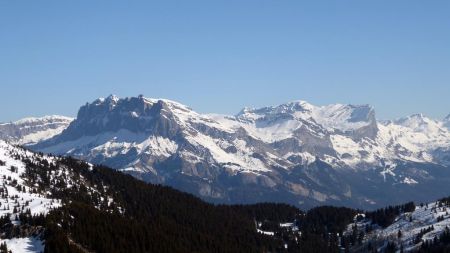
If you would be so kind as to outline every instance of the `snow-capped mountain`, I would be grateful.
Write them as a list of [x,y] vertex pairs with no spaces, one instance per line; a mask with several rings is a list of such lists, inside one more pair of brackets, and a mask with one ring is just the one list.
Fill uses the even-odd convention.
[[[30,147],[41,152],[75,156],[93,163],[101,163],[126,172],[146,181],[167,184],[198,195],[208,200],[233,203],[265,201],[283,201],[298,205],[313,206],[321,203],[340,204],[367,207],[379,206],[411,198],[422,200],[437,198],[450,193],[450,188],[443,186],[450,182],[450,169],[445,167],[449,162],[450,133],[443,122],[438,122],[421,115],[415,115],[399,120],[381,123],[377,122],[374,109],[367,105],[341,105],[315,106],[303,101],[297,101],[281,105],[256,109],[245,108],[235,116],[200,114],[180,103],[163,99],[149,99],[142,96],[122,99],[114,96],[87,104],[81,107],[76,118],[62,133]],[[387,197],[383,194],[394,192]]]
[[39,118],[27,118],[13,122],[7,123],[0,123],[0,139],[8,141],[14,143],[24,145],[34,144],[41,141],[48,139],[56,135],[61,133],[70,123],[73,119],[68,117],[60,116],[47,116]]
[[273,245],[278,248],[282,247],[281,237],[277,235],[265,236],[258,233],[255,223],[255,217],[248,212],[267,213],[258,223],[284,222],[286,218],[271,217],[269,213],[288,213],[291,221],[300,210],[288,205],[266,204],[251,206],[217,206],[206,203],[191,195],[164,186],[147,184],[106,167],[93,165],[68,157],[56,157],[33,152],[0,140],[0,252],[23,253],[58,252],[224,252],[265,252],[264,249]]
[[[322,245],[329,245],[332,252],[344,247],[353,252],[366,252],[376,249],[380,252],[387,252],[390,244],[407,252],[421,249],[431,242],[436,246],[447,247],[449,243],[450,228],[450,198],[445,198],[433,203],[416,205],[410,203],[396,207],[388,207],[376,211],[360,213],[361,210],[325,206],[305,212],[288,205],[267,203],[247,206],[243,205],[228,206],[207,204],[192,196],[167,187],[142,183],[131,177],[102,166],[97,166],[74,159],[36,153],[0,140],[0,229],[1,251],[5,247],[13,253],[28,252],[111,252],[111,247],[118,247],[120,252],[159,252],[167,248],[169,252],[183,252],[188,249],[209,252],[225,245],[236,248],[235,252],[263,252],[272,245],[281,252],[297,252],[308,248],[315,252],[319,244],[323,249],[319,252],[328,252]],[[328,229],[334,230],[332,237]],[[303,168],[313,171],[314,167]],[[401,187],[396,190],[406,190]]]

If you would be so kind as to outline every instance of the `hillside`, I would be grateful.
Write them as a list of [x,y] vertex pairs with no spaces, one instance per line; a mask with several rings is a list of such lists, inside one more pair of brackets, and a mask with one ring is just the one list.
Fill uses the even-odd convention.
[[436,202],[416,206],[412,203],[366,212],[352,209],[327,206],[317,207],[305,212],[285,204],[264,203],[252,205],[215,205],[207,203],[187,193],[183,193],[166,186],[148,184],[133,177],[103,166],[96,166],[68,157],[55,157],[32,152],[0,141],[0,176],[2,180],[0,228],[0,253],[5,247],[14,252],[143,252],[339,252],[345,249],[351,252],[366,252],[374,248],[386,253],[394,247],[408,251],[421,250],[426,253],[428,249],[446,247],[447,226],[450,222],[450,201],[443,199]]
[[[249,209],[259,210],[264,207],[253,206],[215,206],[204,202],[188,194],[179,192],[168,187],[147,184],[131,177],[104,167],[93,166],[75,159],[53,157],[35,153],[0,142],[0,172],[3,179],[2,202],[2,221],[1,232],[2,241],[17,252],[22,252],[20,248],[35,245],[37,250],[45,247],[45,252],[182,252],[190,251],[203,252],[258,252],[273,251],[282,246],[281,240],[257,232],[254,218],[247,214]],[[277,213],[276,222],[293,220],[301,211],[286,205],[269,205],[272,213]],[[260,217],[265,219],[263,210]],[[40,241],[45,242],[45,246],[41,245]]]
[[96,100],[81,107],[75,120],[60,134],[29,147],[34,150],[48,153],[72,156],[89,162],[114,168],[147,182],[167,185],[196,195],[209,202],[233,204],[281,201],[305,209],[322,205],[344,205],[356,208],[372,209],[408,201],[424,202],[450,195],[450,174],[449,163],[450,133],[444,121],[436,121],[419,114],[392,121],[378,121],[373,107],[366,105],[351,105],[339,104],[316,106],[303,101],[298,101],[255,109],[245,108],[235,116],[199,114],[187,106],[170,100],[139,97],[121,98],[111,96]]

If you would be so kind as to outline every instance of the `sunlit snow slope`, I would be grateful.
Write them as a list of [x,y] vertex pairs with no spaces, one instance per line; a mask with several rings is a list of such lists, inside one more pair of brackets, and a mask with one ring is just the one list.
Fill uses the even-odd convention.
[[[234,203],[279,200],[283,200],[293,204],[310,206],[322,203],[348,204],[358,206],[391,204],[401,200],[401,195],[385,200],[379,197],[388,189],[406,196],[432,185],[430,199],[441,197],[435,188],[450,177],[450,170],[441,169],[450,165],[450,134],[445,122],[432,120],[422,115],[413,115],[403,119],[382,123],[377,121],[374,108],[368,105],[348,105],[340,104],[317,106],[301,101],[254,109],[246,108],[234,116],[208,114],[201,114],[182,104],[170,100],[139,97],[121,98],[112,96],[96,100],[81,107],[75,120],[60,134],[31,146],[34,150],[50,153],[73,156],[93,163],[104,164],[131,174],[146,181],[170,185],[213,201]],[[419,193],[416,200],[424,200],[425,196]],[[431,183],[437,179],[436,187]]]

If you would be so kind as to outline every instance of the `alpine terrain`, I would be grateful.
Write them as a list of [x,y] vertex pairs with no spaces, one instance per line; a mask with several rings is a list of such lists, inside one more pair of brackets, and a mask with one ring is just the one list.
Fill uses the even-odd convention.
[[147,182],[168,185],[194,194],[208,201],[219,203],[283,202],[306,208],[324,204],[341,205],[370,209],[407,201],[430,201],[450,194],[450,144],[449,117],[439,122],[418,114],[392,121],[380,121],[376,119],[375,109],[367,105],[341,105],[315,106],[303,101],[299,101],[256,109],[245,108],[235,116],[197,113],[185,105],[165,99],[151,99],[143,97],[120,98],[113,96],[104,99],[98,99],[81,107],[76,118],[60,134],[27,146],[32,150],[48,153],[75,157],[96,164],[102,164],[132,175]]
[[[275,252],[285,249],[284,244],[291,240],[284,240],[279,236],[264,234],[258,227],[263,228],[263,224],[270,223],[279,224],[284,221],[294,221],[296,216],[302,213],[297,209],[287,205],[265,204],[250,206],[225,206],[217,207],[203,202],[193,196],[163,186],[149,185],[132,177],[105,167],[96,166],[70,158],[56,157],[31,152],[25,149],[0,141],[0,253],[45,252],[63,253],[68,252],[206,252]],[[288,228],[283,228],[286,234]]]
[[130,252],[331,252],[394,252],[398,250],[406,252],[448,252],[450,245],[450,198],[444,198],[431,203],[417,205],[412,202],[371,211],[364,211],[341,207],[322,206],[313,208],[306,212],[285,204],[225,205],[215,205],[204,202],[189,194],[180,192],[169,187],[148,184],[131,176],[103,166],[98,166],[68,157],[57,157],[36,153],[0,140],[0,252],[22,253],[27,252],[66,253],[97,252],[101,253]]
[[148,184],[132,177],[103,166],[96,166],[68,157],[56,157],[37,153],[0,141],[0,175],[1,181],[0,252],[20,253],[25,252],[106,252],[110,253],[121,252],[343,252],[394,252],[398,250],[406,252],[447,252],[450,246],[450,198],[444,198],[431,203],[416,205],[412,202],[371,211],[365,211],[327,206],[317,207],[305,212],[286,204],[216,205],[209,204],[189,194],[183,193],[168,187]]
[[34,144],[40,141],[48,139],[60,133],[70,124],[73,119],[68,117],[60,116],[45,116],[47,117],[35,118],[26,118],[18,121],[7,123],[0,123],[0,139],[8,141],[12,143],[24,145]]

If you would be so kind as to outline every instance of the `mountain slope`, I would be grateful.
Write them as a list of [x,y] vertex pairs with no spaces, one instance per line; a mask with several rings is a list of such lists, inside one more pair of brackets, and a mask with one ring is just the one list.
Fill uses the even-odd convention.
[[[70,192],[74,193],[83,186],[85,192],[90,194],[88,199],[97,198],[101,195],[107,197],[107,193],[99,193],[104,190],[97,189],[83,178],[77,177],[73,169],[60,163],[62,159],[31,152],[19,147],[13,146],[0,140],[0,162],[1,194],[0,198],[1,210],[1,223],[0,230],[1,238],[13,252],[31,252],[38,251],[43,249],[42,241],[45,229],[45,216],[64,205],[68,200],[64,198]],[[93,206],[97,201],[92,201]],[[42,168],[48,168],[43,171]]]
[[27,118],[17,121],[9,123],[0,123],[0,139],[8,141],[12,143],[24,145],[34,144],[41,141],[48,139],[56,135],[61,133],[73,120],[72,118],[61,116],[45,116],[47,117],[35,118]]
[[[131,177],[104,167],[93,166],[77,160],[36,154],[21,148],[0,141],[0,173],[3,183],[0,199],[2,207],[2,215],[0,221],[0,235],[2,242],[6,242],[8,248],[20,252],[26,248],[38,250],[45,248],[45,252],[212,252],[259,252],[272,251],[283,246],[280,237],[269,237],[256,231],[254,212],[262,221],[281,222],[292,221],[301,211],[288,205],[230,206],[216,206],[203,202],[191,195],[177,191],[167,187],[147,184]],[[273,217],[268,213],[277,213]]]
[[[120,170],[148,182],[166,184],[197,195],[207,200],[222,203],[254,203],[260,201],[282,201],[307,208],[325,203],[370,208],[378,207],[407,199],[421,201],[433,199],[450,194],[448,187],[438,188],[450,181],[449,157],[450,133],[443,123],[431,120],[421,115],[416,115],[400,120],[381,123],[377,122],[374,109],[367,105],[341,105],[315,106],[302,101],[257,109],[245,109],[235,116],[213,115],[202,115],[177,102],[161,99],[149,99],[142,96],[121,99],[113,96],[86,104],[81,107],[75,120],[60,134],[30,147],[35,150],[50,153],[73,156],[97,164],[103,164]],[[388,190],[394,192],[387,198],[381,198]]]
[[[406,251],[421,249],[425,250],[431,247],[448,247],[450,241],[445,241],[446,227],[450,222],[448,198],[426,205],[422,204],[416,207],[413,203],[366,212],[351,209],[326,206],[314,208],[305,213],[294,207],[282,204],[267,204],[229,206],[208,204],[193,196],[164,186],[147,184],[132,177],[105,167],[92,165],[67,157],[55,157],[34,153],[19,147],[0,141],[0,177],[3,181],[0,198],[3,216],[0,216],[0,239],[13,253],[24,252],[105,252],[315,252],[338,252],[346,247],[350,252],[366,252],[372,248],[387,253],[393,247],[402,248]],[[433,245],[428,241],[436,236],[442,240],[433,240]],[[398,230],[403,231],[400,238]],[[6,246],[0,245],[1,251]]]
[[[442,249],[450,247],[450,218],[449,214],[450,210],[449,199],[445,198],[438,201],[415,206],[413,202],[402,206],[390,207],[363,214],[359,214],[352,224],[349,224],[344,234],[348,240],[343,240],[353,245],[349,247],[352,252],[366,252],[376,250],[379,252],[391,251],[394,249],[406,252],[437,252],[448,252]],[[429,243],[433,243],[437,246],[442,247],[440,251],[432,251]],[[438,241],[445,236],[446,239]],[[357,239],[355,241],[355,235],[357,235]]]

